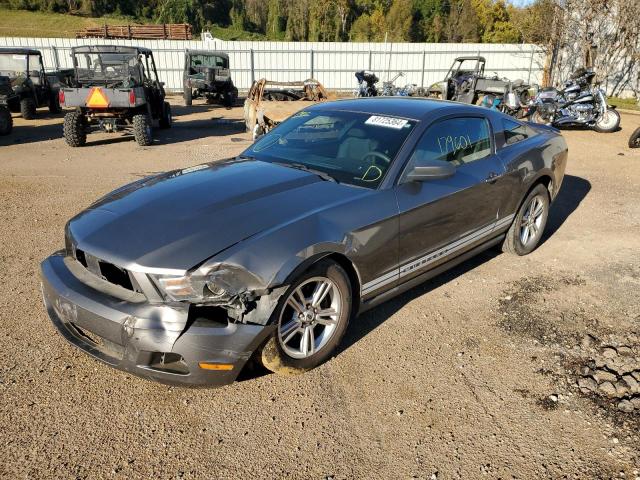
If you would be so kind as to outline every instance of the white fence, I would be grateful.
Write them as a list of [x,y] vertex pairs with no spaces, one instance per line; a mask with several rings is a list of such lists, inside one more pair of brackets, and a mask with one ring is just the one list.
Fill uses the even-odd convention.
[[412,43],[262,42],[208,40],[198,41],[77,39],[0,37],[0,47],[29,47],[41,50],[47,70],[72,67],[70,53],[71,47],[90,44],[142,45],[153,50],[160,79],[164,81],[168,90],[181,91],[185,49],[221,50],[228,53],[234,82],[240,90],[247,90],[254,79],[264,78],[283,81],[303,80],[312,77],[322,82],[327,88],[337,90],[353,90],[356,86],[354,71],[362,69],[373,70],[383,81],[392,78],[397,72],[404,72],[404,77],[397,80],[396,85],[411,83],[427,87],[443,78],[456,57],[467,55],[483,55],[486,59],[486,72],[513,79],[520,78],[531,83],[541,82],[544,55],[533,45],[523,44],[446,44]]

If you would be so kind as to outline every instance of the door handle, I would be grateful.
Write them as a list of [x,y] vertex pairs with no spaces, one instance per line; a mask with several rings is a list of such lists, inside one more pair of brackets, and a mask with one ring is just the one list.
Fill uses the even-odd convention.
[[486,177],[485,182],[488,183],[494,183],[500,178],[504,175],[500,174],[497,174],[496,172],[490,172],[488,176]]

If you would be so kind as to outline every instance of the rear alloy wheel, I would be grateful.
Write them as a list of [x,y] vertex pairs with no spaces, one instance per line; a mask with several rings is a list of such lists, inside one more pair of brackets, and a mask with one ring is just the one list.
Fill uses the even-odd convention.
[[152,133],[152,127],[150,119],[147,114],[138,114],[133,117],[133,129],[134,137],[137,142],[140,146],[151,146],[153,138]]
[[629,139],[629,140],[628,144],[629,148],[640,148],[640,127],[634,131]]
[[611,133],[617,130],[619,126],[621,121],[619,112],[614,109],[607,109],[603,115],[599,117],[594,128],[597,132],[602,133]]
[[262,350],[262,362],[265,367],[274,372],[284,374],[296,374],[312,369],[326,361],[340,342],[346,330],[351,313],[352,295],[349,279],[344,269],[334,262],[329,260],[319,262],[294,282],[281,298],[278,306],[274,312],[273,319],[277,326],[276,330]]
[[63,135],[66,143],[72,147],[78,147],[86,145],[86,119],[82,112],[74,111],[66,114],[64,118],[63,131]]
[[13,126],[13,122],[11,114],[8,108],[4,107],[5,106],[0,106],[0,135],[8,135],[11,133]]
[[518,255],[525,255],[533,251],[538,245],[542,237],[547,222],[550,202],[547,188],[543,184],[538,184],[533,188],[524,201],[515,217],[513,222],[507,233],[502,246],[503,251]]
[[20,112],[23,119],[29,120],[34,119],[36,115],[36,104],[33,98],[29,97],[23,98],[20,102]]
[[171,127],[172,123],[172,116],[171,107],[168,102],[164,102],[163,107],[162,116],[159,122],[159,126],[163,129],[167,129]]

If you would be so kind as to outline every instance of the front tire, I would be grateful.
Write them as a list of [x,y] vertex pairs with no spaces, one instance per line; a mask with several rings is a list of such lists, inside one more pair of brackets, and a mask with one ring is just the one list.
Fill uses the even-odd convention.
[[523,202],[513,221],[506,235],[502,248],[504,252],[522,256],[531,253],[539,244],[545,229],[548,217],[550,202],[550,198],[547,188],[541,184],[537,184],[529,193]]
[[66,114],[64,118],[63,131],[63,135],[66,143],[72,147],[80,147],[86,145],[86,118],[80,111],[74,111]]
[[352,312],[352,290],[348,275],[341,266],[330,260],[324,260],[319,262],[295,280],[281,298],[271,320],[276,324],[276,330],[273,335],[262,348],[261,361],[266,368],[278,374],[297,374],[313,369],[328,360],[344,336]]
[[20,102],[20,112],[23,119],[29,120],[34,119],[36,115],[36,109],[37,109],[35,101],[33,98],[27,97],[29,98],[23,98]]
[[137,143],[141,146],[151,146],[153,138],[152,133],[152,127],[150,119],[147,114],[138,114],[133,117],[133,127],[134,137]]
[[0,135],[8,135],[11,133],[13,126],[13,122],[11,114],[8,108],[0,106]]
[[604,115],[598,118],[594,130],[600,133],[611,133],[617,131],[619,127],[621,119],[619,113],[614,109],[607,109]]

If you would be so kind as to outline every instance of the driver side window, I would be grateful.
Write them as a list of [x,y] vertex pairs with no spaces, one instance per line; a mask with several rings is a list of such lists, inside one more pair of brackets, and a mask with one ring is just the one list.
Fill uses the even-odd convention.
[[477,117],[462,117],[439,121],[427,129],[418,143],[407,165],[405,172],[410,171],[418,159],[425,161],[446,161],[455,165],[459,166],[486,158],[491,154],[490,130],[487,119]]

